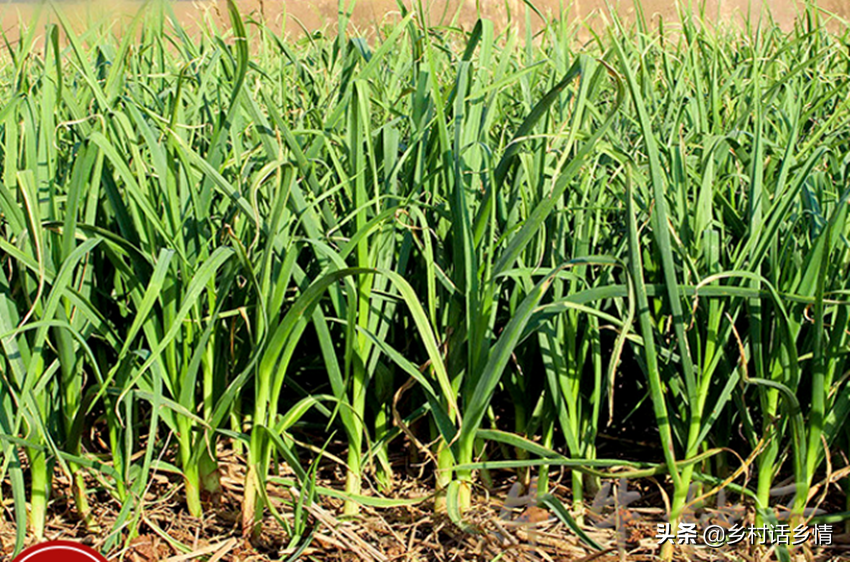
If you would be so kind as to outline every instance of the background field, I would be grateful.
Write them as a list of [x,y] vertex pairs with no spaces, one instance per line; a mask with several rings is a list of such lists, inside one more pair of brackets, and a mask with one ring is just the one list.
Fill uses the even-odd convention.
[[[498,30],[509,24],[522,29],[526,24],[523,0],[504,0],[476,2],[472,0],[422,0],[421,4],[412,0],[405,0],[405,7],[420,9],[427,17],[427,23],[434,26],[454,23],[471,28],[480,16],[493,21]],[[336,26],[339,8],[337,0],[237,0],[237,6],[242,14],[256,13],[277,30],[281,24],[295,38],[306,32]],[[792,0],[708,0],[691,3],[694,9],[703,12],[707,25],[742,25],[748,16],[769,9],[771,18],[786,31],[805,9],[805,2]],[[116,22],[122,21],[126,24],[138,10],[139,2],[123,0],[107,2],[101,0],[77,1],[63,0],[63,8],[78,32],[95,21],[103,20],[114,27]],[[570,2],[562,0],[540,0],[534,4],[546,17],[556,17],[563,12],[566,19],[602,29],[608,21],[608,4],[601,0],[581,0]],[[218,25],[228,26],[226,0],[181,0],[174,3],[172,9],[177,18],[189,33],[198,33],[203,25],[204,14],[209,13]],[[358,0],[351,11],[351,24],[371,36],[376,25],[393,23],[400,19],[397,0]],[[0,19],[7,34],[15,38],[21,14],[28,21],[33,14],[32,3],[12,0],[0,4]],[[678,21],[677,3],[666,0],[642,0],[641,7],[648,20]],[[842,0],[818,0],[817,6],[842,19],[850,19],[850,5]],[[618,0],[609,3],[626,22],[633,22],[636,16],[634,1]],[[531,15],[530,23],[537,31],[546,25],[538,15]],[[829,29],[836,30],[841,24],[827,23]],[[589,35],[580,30],[579,35],[585,40]]]

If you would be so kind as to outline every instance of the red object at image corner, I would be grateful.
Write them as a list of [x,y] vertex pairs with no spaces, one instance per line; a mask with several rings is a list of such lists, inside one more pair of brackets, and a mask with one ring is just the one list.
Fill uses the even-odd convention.
[[49,541],[44,543],[27,548],[16,557],[12,562],[107,562],[105,557],[88,547],[80,544],[69,541]]

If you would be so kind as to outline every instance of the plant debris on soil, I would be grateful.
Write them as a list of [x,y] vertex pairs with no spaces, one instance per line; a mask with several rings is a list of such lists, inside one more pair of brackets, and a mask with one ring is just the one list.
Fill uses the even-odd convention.
[[[326,561],[426,562],[491,561],[649,562],[659,560],[658,525],[666,521],[659,481],[643,480],[626,484],[626,491],[617,490],[618,502],[610,494],[625,481],[607,480],[586,515],[585,534],[602,549],[591,548],[553,514],[535,502],[534,482],[525,487],[510,473],[498,474],[506,483],[492,489],[479,489],[462,530],[445,514],[434,514],[432,488],[419,477],[420,467],[397,471],[391,496],[397,499],[422,499],[422,503],[391,508],[363,508],[361,515],[350,519],[338,515],[343,501],[321,496],[308,508],[310,529],[303,543],[292,547],[281,523],[269,514],[264,521],[261,539],[253,542],[242,537],[240,521],[244,459],[221,446],[222,494],[207,504],[204,519],[190,517],[180,494],[181,480],[172,475],[154,474],[138,529],[109,559],[133,562],[266,562],[286,560],[297,554],[296,559]],[[105,541],[105,529],[111,529],[122,506],[104,496],[93,505],[98,532],[91,532],[79,521],[62,492],[68,490],[66,477],[56,473],[57,495],[51,503],[46,540],[73,540],[97,550]],[[776,559],[770,548],[748,545],[738,548],[680,547],[674,560],[693,562],[758,562]],[[837,562],[850,559],[850,533],[835,533],[832,546],[813,548],[809,545],[799,549],[795,562]],[[15,539],[14,528],[4,520],[0,524],[1,562],[10,561]],[[269,495],[281,506],[293,498],[284,486],[269,484]],[[735,512],[740,523],[753,524],[753,512],[740,506]],[[569,490],[553,480],[554,493],[566,501]],[[692,511],[692,520],[717,514],[716,510]],[[337,488],[339,480],[316,481],[317,486]],[[289,472],[285,464],[278,467],[278,476],[285,477]],[[334,474],[335,466],[328,465],[318,472]]]

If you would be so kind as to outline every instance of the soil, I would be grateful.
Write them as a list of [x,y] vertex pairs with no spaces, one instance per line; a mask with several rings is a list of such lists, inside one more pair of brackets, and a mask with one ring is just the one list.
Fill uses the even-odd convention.
[[[284,525],[269,514],[264,521],[262,537],[252,543],[242,538],[240,529],[244,460],[223,445],[219,448],[222,493],[208,502],[203,520],[190,517],[182,500],[182,480],[170,474],[153,472],[137,534],[129,535],[124,529],[118,547],[109,552],[110,560],[134,562],[265,562],[288,559],[302,548],[300,560],[330,561],[435,562],[464,561],[547,562],[555,560],[582,562],[637,562],[658,560],[657,527],[663,520],[664,482],[650,479],[633,481],[617,497],[629,497],[624,506],[613,501],[616,487],[605,486],[587,506],[585,534],[602,548],[601,552],[585,545],[569,527],[556,519],[551,512],[535,505],[529,490],[516,483],[516,476],[508,471],[492,472],[493,488],[475,490],[472,510],[465,517],[465,529],[458,528],[446,515],[434,514],[430,476],[433,466],[397,465],[391,496],[398,499],[424,499],[415,505],[381,509],[363,508],[359,518],[341,518],[341,502],[323,495],[309,507],[302,541],[291,542]],[[121,509],[120,503],[103,491],[95,478],[88,483],[98,529],[86,529],[71,506],[69,481],[57,471],[45,538],[79,541],[101,551]],[[716,549],[698,547],[677,547],[676,561],[703,562],[765,562],[775,560],[775,554],[763,547]],[[837,562],[850,556],[850,537],[837,525],[832,547],[798,550],[795,562]],[[283,486],[269,485],[268,494],[285,524],[293,525],[292,493]],[[0,562],[10,562],[15,536],[11,515],[0,520]],[[569,471],[553,471],[550,493],[569,506]],[[338,489],[344,479],[331,461],[317,472],[324,476],[319,485]],[[702,524],[719,523],[708,509],[686,514],[695,521],[701,518]],[[741,507],[740,525],[752,525],[753,513]],[[365,495],[377,495],[369,478],[365,478]],[[283,465],[277,471],[282,478],[293,477]],[[3,489],[4,497],[11,498],[10,490]]]

